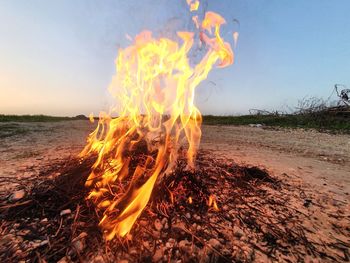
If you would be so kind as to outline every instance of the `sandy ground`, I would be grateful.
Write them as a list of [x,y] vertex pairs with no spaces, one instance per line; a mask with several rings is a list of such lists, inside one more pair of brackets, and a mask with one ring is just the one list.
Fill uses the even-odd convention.
[[[253,165],[266,168],[272,175],[281,180],[299,186],[303,189],[303,196],[295,196],[297,210],[303,209],[302,214],[307,216],[308,220],[303,224],[309,224],[314,234],[310,234],[309,238],[327,241],[330,237],[344,244],[350,244],[349,234],[350,216],[350,135],[335,135],[300,129],[279,129],[248,127],[220,126],[203,126],[201,149],[212,154],[217,158],[231,159],[240,164]],[[76,156],[84,146],[86,136],[93,130],[95,125],[85,121],[68,121],[52,123],[0,123],[0,191],[9,190],[19,184],[9,183],[7,178],[12,177],[18,180],[25,178],[37,176],[42,168],[52,165],[71,156]],[[346,258],[347,249],[338,249],[333,253],[341,253],[340,258]],[[307,199],[311,200],[312,207],[303,207],[303,202]],[[346,232],[337,232],[337,223]]]
[[266,129],[250,127],[218,126],[203,126],[202,149],[209,149],[218,154],[234,160],[238,163],[244,163],[267,168],[271,172],[276,176],[287,175],[294,179],[298,179],[302,183],[310,185],[310,188],[314,189],[320,192],[328,192],[335,195],[340,200],[350,202],[350,135],[336,135],[318,132],[313,130],[291,129]]
[[[210,150],[216,155],[232,159],[236,162],[265,167],[276,176],[287,175],[294,179],[297,179],[318,191],[333,194],[337,200],[350,202],[350,135],[337,135],[317,132],[313,130],[291,129],[275,129],[238,126],[209,126],[203,125],[202,132],[201,149]],[[95,125],[85,121],[67,121],[63,122],[39,123],[0,123],[0,177],[13,176],[19,178],[34,176],[38,173],[41,167],[70,156],[76,156],[85,145],[86,136],[94,129]],[[8,184],[2,182],[2,187],[9,188]]]
[[[265,167],[276,176],[287,175],[311,186],[315,186],[318,191],[329,192],[335,195],[341,200],[350,201],[350,135],[334,135],[311,130],[293,129],[267,129],[242,126],[238,127],[232,126],[204,126],[201,144],[202,149],[211,150],[217,155],[232,159],[239,163],[243,163]],[[68,157],[77,155],[84,146],[86,137],[96,126],[86,121],[64,121],[66,122],[43,123],[0,123],[0,172],[0,177],[8,176],[23,177],[33,176],[39,171],[40,167]],[[11,132],[1,134],[4,129]]]

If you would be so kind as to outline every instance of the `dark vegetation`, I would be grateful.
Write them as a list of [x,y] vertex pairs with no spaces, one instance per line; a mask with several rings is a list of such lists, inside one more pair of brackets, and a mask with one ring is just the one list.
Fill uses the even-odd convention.
[[0,114],[0,122],[54,122],[58,121],[77,120],[85,120],[89,119],[86,116],[82,115],[78,115],[74,117],[61,117],[57,116],[37,115],[6,115]]
[[346,133],[350,133],[350,107],[345,105],[343,106],[327,106],[323,100],[315,98],[301,100],[293,113],[270,112],[262,110],[252,110],[250,115],[234,116],[219,116],[207,115],[203,116],[203,123],[209,125],[239,125],[260,124],[268,126],[273,126],[293,128],[312,128],[321,131],[325,131]]
[[[320,131],[333,132],[350,133],[350,107],[346,105],[340,106],[335,106],[327,105],[327,102],[315,97],[300,99],[297,107],[289,112],[282,112],[274,111],[270,112],[265,110],[250,110],[250,115],[232,116],[225,116],[203,115],[203,124],[210,125],[239,125],[260,124],[268,126],[272,126],[290,128],[309,128],[316,129]],[[0,123],[13,122],[52,122],[74,120],[89,120],[85,115],[80,115],[73,117],[62,117],[42,115],[0,115]],[[19,134],[24,131],[16,129],[11,129],[12,126],[10,127],[0,126],[0,139],[3,133],[7,137],[11,133]]]

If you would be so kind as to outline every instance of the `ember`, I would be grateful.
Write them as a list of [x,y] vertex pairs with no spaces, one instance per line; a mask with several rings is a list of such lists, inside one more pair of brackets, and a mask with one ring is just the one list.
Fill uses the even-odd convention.
[[[120,51],[116,61],[117,72],[112,81],[109,90],[119,103],[117,113],[120,117],[112,119],[111,114],[101,113],[99,122],[95,131],[89,136],[87,145],[80,156],[86,158],[91,154],[98,153],[98,158],[92,167],[92,171],[86,182],[86,186],[92,188],[88,198],[93,200],[99,211],[103,213],[100,224],[106,235],[106,240],[111,240],[116,235],[123,237],[127,234],[148,203],[154,186],[160,183],[173,169],[178,157],[179,150],[187,141],[187,169],[195,169],[195,158],[201,135],[201,114],[194,104],[195,89],[201,81],[205,79],[212,68],[216,63],[220,67],[225,67],[233,63],[233,53],[229,44],[220,37],[220,27],[226,22],[221,16],[212,12],[206,12],[200,27],[200,39],[207,49],[206,53],[197,65],[192,66],[188,57],[195,40],[193,32],[178,32],[177,34],[183,43],[179,45],[176,41],[165,38],[155,39],[149,31],[145,31],[135,37],[134,44]],[[219,210],[215,197],[209,196],[208,205],[217,211]],[[200,1],[188,1],[191,11],[197,11]]]

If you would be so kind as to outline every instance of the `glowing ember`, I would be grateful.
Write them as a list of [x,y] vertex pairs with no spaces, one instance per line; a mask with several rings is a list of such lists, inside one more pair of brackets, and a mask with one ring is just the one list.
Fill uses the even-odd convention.
[[[132,45],[120,51],[116,61],[116,68],[117,72],[110,85],[109,90],[117,100],[119,107],[112,110],[119,114],[119,118],[111,118],[109,114],[100,113],[97,129],[89,135],[87,144],[80,157],[85,157],[92,153],[97,153],[98,157],[94,164],[86,185],[92,189],[88,197],[93,200],[99,210],[103,215],[100,224],[106,235],[107,240],[112,239],[115,235],[124,236],[128,233],[148,202],[155,184],[173,169],[181,146],[187,146],[188,169],[194,169],[195,156],[199,145],[201,134],[201,114],[194,104],[195,89],[207,76],[212,67],[216,64],[220,67],[225,67],[233,63],[233,53],[229,44],[223,41],[220,35],[220,26],[226,22],[220,15],[212,12],[207,12],[203,21],[195,19],[201,31],[200,38],[207,50],[206,54],[197,65],[191,67],[188,55],[194,43],[194,34],[190,32],[177,32],[182,44],[167,38],[154,38],[150,31],[145,31],[135,37]],[[191,10],[197,10],[199,5],[198,1],[187,0]],[[215,198],[210,195],[209,204],[216,210],[218,209]]]

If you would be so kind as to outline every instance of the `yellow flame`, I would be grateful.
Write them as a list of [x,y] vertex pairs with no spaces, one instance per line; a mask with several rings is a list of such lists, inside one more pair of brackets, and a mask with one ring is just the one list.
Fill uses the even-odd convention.
[[193,203],[193,200],[191,196],[188,198],[188,203],[191,204]]
[[94,123],[94,117],[93,113],[90,113],[89,117],[89,121],[92,123]]
[[[119,118],[111,118],[109,114],[101,112],[96,130],[89,135],[86,146],[79,156],[85,157],[93,153],[97,153],[97,158],[92,168],[92,172],[86,182],[86,186],[92,188],[88,198],[92,200],[103,214],[100,225],[104,231],[106,239],[110,241],[115,235],[122,236],[128,234],[137,219],[146,206],[156,183],[173,169],[181,146],[187,146],[188,168],[194,169],[194,163],[201,136],[201,114],[194,104],[195,90],[199,83],[205,79],[214,65],[221,67],[227,66],[233,62],[233,53],[229,44],[223,41],[220,35],[220,26],[226,22],[220,15],[212,12],[207,12],[203,21],[197,24],[201,27],[201,40],[205,45],[207,51],[199,63],[193,66],[189,60],[189,53],[195,40],[193,32],[177,32],[180,42],[166,38],[154,38],[151,32],[145,31],[136,36],[132,44],[124,49],[120,49],[116,61],[116,73],[108,89],[116,100],[119,107],[114,109],[118,114]],[[189,1],[198,8],[199,1]],[[214,210],[217,205],[214,199]]]

